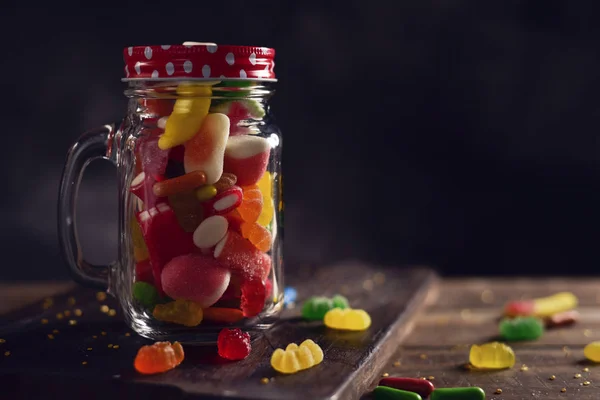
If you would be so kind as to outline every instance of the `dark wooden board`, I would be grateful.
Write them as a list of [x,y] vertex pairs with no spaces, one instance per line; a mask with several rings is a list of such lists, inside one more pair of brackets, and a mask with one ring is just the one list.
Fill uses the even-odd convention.
[[[132,362],[139,346],[150,342],[130,332],[119,318],[120,310],[114,318],[99,311],[101,303],[117,308],[112,298],[100,302],[96,299],[95,292],[83,289],[54,298],[54,305],[45,311],[39,303],[1,317],[0,337],[7,341],[0,345],[0,378],[3,394],[10,394],[10,398],[41,398],[51,393],[56,397],[121,398],[132,396],[147,399],[186,398],[284,399],[356,399],[362,394],[388,361],[402,338],[408,333],[419,308],[431,297],[435,274],[427,268],[397,269],[388,270],[358,263],[344,263],[327,268],[299,268],[288,279],[288,284],[297,288],[300,302],[310,295],[330,295],[341,293],[348,297],[353,307],[366,309],[372,315],[373,325],[365,332],[346,333],[330,330],[318,322],[307,322],[299,318],[299,307],[285,310],[282,320],[273,328],[253,340],[253,351],[247,359],[239,362],[228,362],[219,358],[214,347],[185,346],[186,360],[177,369],[157,376],[140,376],[133,371]],[[269,365],[270,355],[275,348],[284,347],[291,342],[299,343],[309,337],[321,346],[325,353],[324,363],[295,375],[284,376],[275,372]],[[58,320],[55,313],[78,308],[84,312],[82,317],[71,316]],[[260,384],[263,377],[272,378],[268,384]],[[68,304],[68,297],[75,297],[76,305]],[[49,324],[41,324],[41,318],[48,318]],[[118,349],[108,348],[108,344],[119,345]],[[3,351],[11,351],[10,356],[4,356]],[[78,322],[69,326],[70,318]]]

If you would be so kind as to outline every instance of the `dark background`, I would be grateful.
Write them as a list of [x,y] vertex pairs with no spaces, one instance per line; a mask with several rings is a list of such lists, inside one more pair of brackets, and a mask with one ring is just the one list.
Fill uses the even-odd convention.
[[[0,279],[60,279],[68,276],[59,255],[56,234],[57,189],[66,150],[82,131],[122,118],[125,111],[122,48],[130,45],[169,44],[196,41],[276,47],[276,72],[280,81],[272,107],[285,136],[286,268],[299,268],[307,263],[326,263],[351,257],[395,265],[414,263],[435,265],[447,274],[590,273],[597,272],[600,193],[597,128],[600,114],[600,31],[598,2],[412,1],[331,1],[254,1],[148,3],[125,1],[116,9],[105,3],[64,6],[51,1],[38,8],[30,2],[4,3],[0,25],[2,40],[0,52],[3,181],[2,232],[0,249],[4,256]],[[80,222],[84,246],[92,262],[110,261],[116,252],[116,196],[115,171],[107,162],[91,166],[81,191]]]

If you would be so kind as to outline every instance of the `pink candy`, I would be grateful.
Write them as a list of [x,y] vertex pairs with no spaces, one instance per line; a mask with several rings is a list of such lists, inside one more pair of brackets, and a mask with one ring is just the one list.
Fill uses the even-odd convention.
[[271,268],[271,260],[270,256],[257,250],[251,243],[236,232],[230,231],[215,247],[213,255],[224,267],[229,268],[232,272],[240,275],[245,279],[257,278],[263,281],[268,275]]
[[237,184],[240,186],[247,186],[256,184],[266,171],[270,153],[270,144],[266,139],[256,136],[245,135],[241,136],[233,136],[228,139],[225,151],[224,164],[224,170],[237,176]]

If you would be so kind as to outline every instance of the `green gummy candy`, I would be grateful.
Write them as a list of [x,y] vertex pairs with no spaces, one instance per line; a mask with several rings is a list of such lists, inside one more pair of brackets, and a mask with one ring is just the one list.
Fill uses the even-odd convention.
[[134,299],[142,305],[148,308],[152,308],[162,300],[154,286],[146,282],[137,281],[133,285],[132,290]]
[[305,319],[314,320],[322,320],[328,311],[334,308],[348,308],[348,302],[346,298],[340,295],[335,295],[332,299],[322,296],[314,296],[305,301],[302,308],[302,315]]
[[463,388],[445,388],[435,389],[430,396],[430,400],[485,400],[485,392],[481,388],[477,387],[465,387]]
[[499,325],[499,330],[501,335],[504,339],[509,341],[532,340],[538,339],[544,332],[544,324],[539,318],[533,317],[516,317],[518,318],[510,319],[506,318],[501,321]]
[[422,400],[422,398],[419,394],[412,392],[396,389],[384,386],[379,386],[372,391],[376,400]]
[[332,297],[333,308],[340,308],[342,309],[349,308],[349,304],[347,299],[344,296],[340,295],[336,295]]

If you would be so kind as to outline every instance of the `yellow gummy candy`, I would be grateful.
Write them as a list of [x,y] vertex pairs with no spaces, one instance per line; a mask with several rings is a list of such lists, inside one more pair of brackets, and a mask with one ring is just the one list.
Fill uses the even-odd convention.
[[548,317],[561,312],[570,310],[578,306],[578,299],[573,293],[567,292],[561,292],[547,297],[534,299],[534,315],[541,317]]
[[274,213],[274,206],[272,196],[272,178],[271,174],[267,170],[263,175],[259,181],[258,181],[257,185],[263,197],[263,205],[262,210],[258,218],[257,223],[264,227],[266,227],[271,221],[273,217]]
[[271,358],[271,365],[276,371],[288,374],[295,373],[301,370],[307,369],[322,362],[324,357],[323,351],[316,343],[309,339],[307,339],[298,346],[294,343],[289,343],[285,350],[279,348],[274,351]]
[[366,311],[358,309],[349,309],[333,308],[326,313],[324,317],[324,322],[327,327],[340,330],[362,331],[367,329],[371,324],[371,319],[369,315]]
[[515,355],[512,349],[503,343],[494,342],[478,345],[472,345],[469,358],[471,364],[476,368],[493,369],[498,369],[511,368],[515,363]]
[[594,341],[585,346],[584,350],[584,354],[586,358],[594,362],[600,362],[600,341]]
[[179,299],[165,304],[157,304],[153,311],[153,315],[157,320],[179,324],[190,327],[196,326],[200,324],[203,318],[203,313],[202,308],[198,304],[191,301]]
[[181,96],[197,97],[195,98],[189,98],[181,97],[176,100],[172,113],[167,120],[164,134],[159,138],[158,145],[160,149],[165,150],[183,144],[194,136],[199,130],[205,117],[208,113],[210,107],[212,91],[212,87],[207,85],[187,84],[180,84],[177,89],[177,94]]

